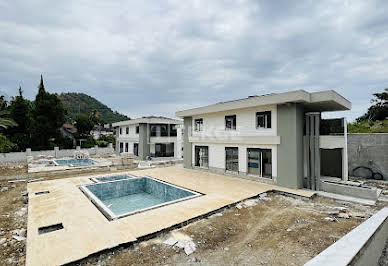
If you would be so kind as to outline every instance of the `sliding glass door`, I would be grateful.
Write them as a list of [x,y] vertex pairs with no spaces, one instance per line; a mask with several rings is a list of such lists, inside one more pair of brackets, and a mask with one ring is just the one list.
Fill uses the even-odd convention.
[[272,177],[272,154],[270,149],[248,148],[247,151],[247,158],[248,174],[255,175],[262,177]]
[[238,160],[238,148],[236,147],[227,147],[225,148],[226,158],[226,170],[229,171],[237,172],[239,171]]
[[195,166],[206,168],[208,168],[209,167],[208,146],[195,146]]

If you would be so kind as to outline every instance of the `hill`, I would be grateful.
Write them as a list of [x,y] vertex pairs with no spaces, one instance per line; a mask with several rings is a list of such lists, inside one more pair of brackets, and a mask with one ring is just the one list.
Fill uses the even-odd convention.
[[112,123],[124,120],[129,120],[130,118],[125,115],[121,114],[116,111],[114,111],[110,108],[96,99],[90,96],[83,93],[60,93],[59,97],[63,104],[65,109],[66,109],[69,122],[74,119],[76,115],[81,113],[85,114],[89,114],[91,111],[95,110],[99,111],[101,122],[105,124],[108,123]]

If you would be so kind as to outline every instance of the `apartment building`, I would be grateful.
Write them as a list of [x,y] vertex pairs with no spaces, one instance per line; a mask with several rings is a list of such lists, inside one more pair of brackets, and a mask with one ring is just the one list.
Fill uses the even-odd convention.
[[330,154],[340,155],[340,160],[332,162],[335,166],[325,163],[325,167],[340,169],[341,179],[347,179],[346,133],[346,122],[342,118],[342,128],[334,134],[329,133],[325,136],[320,133],[320,127],[325,123],[321,123],[321,112],[348,110],[351,108],[351,103],[333,90],[310,93],[303,90],[289,92],[250,97],[177,112],[176,115],[184,120],[184,167],[201,169],[263,180],[280,185],[293,188],[300,188],[305,187],[318,190],[321,173],[321,152],[325,151],[325,158],[331,158]]
[[150,157],[159,157],[182,158],[182,121],[164,117],[148,116],[130,120],[117,122],[112,124],[116,131],[116,152],[119,154],[130,154],[135,156],[142,160],[145,160]]

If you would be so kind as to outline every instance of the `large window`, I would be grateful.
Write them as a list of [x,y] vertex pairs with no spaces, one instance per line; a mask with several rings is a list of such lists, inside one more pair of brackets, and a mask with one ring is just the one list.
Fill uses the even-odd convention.
[[122,128],[120,126],[119,130],[119,134],[122,135]]
[[152,124],[151,127],[151,137],[169,136],[168,135],[168,131],[167,126],[169,125],[165,124]]
[[209,166],[208,147],[209,146],[195,146],[195,166],[206,168],[210,167]]
[[259,128],[271,128],[271,111],[266,111],[264,112],[257,112],[256,115],[256,127]]
[[270,149],[269,149],[248,148],[247,151],[248,163],[247,161],[248,167],[248,174],[255,175],[262,177],[272,177],[272,154]]
[[203,131],[203,119],[201,118],[199,119],[195,119],[195,131]]
[[123,144],[121,141],[119,145],[120,149],[120,153],[124,152],[123,151]]
[[125,152],[128,152],[129,148],[129,143],[125,143]]
[[236,147],[227,147],[225,148],[226,158],[226,170],[229,171],[237,172],[239,171],[238,158],[238,148]]
[[155,146],[155,153],[153,154],[151,154],[151,156],[156,157],[174,157],[174,143],[156,143]]
[[136,134],[139,134],[139,126],[136,126]]
[[236,130],[236,115],[232,115],[228,116],[225,116],[225,128],[228,130]]
[[126,127],[126,133],[128,136],[129,132],[129,127]]

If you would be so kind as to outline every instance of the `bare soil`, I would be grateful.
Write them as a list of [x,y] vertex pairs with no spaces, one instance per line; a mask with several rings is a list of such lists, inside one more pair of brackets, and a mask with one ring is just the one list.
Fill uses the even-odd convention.
[[[73,265],[189,265],[193,264],[202,265],[302,265],[329,246],[358,225],[375,212],[375,208],[366,207],[348,203],[342,203],[318,197],[310,201],[301,200],[275,194],[271,194],[268,201],[260,200],[256,206],[239,208],[233,207],[217,214],[156,238],[127,247],[122,247],[98,254],[83,260]],[[188,257],[182,249],[166,245],[162,242],[176,233],[181,233],[192,239],[197,247],[196,251]],[[348,219],[328,214],[335,213],[334,207],[346,207],[346,214],[353,216]],[[326,220],[327,217],[337,218],[334,222]],[[354,216],[363,216],[363,218]]]
[[[27,205],[24,201],[24,197],[21,196],[21,193],[26,190],[26,183],[18,183],[12,184],[2,180],[0,189],[8,186],[8,191],[4,192],[0,192],[0,259],[1,265],[25,265],[25,240],[19,241],[13,238],[13,235],[18,235],[19,231],[27,228]],[[24,238],[27,235],[23,234]]]
[[[260,200],[255,206],[239,208],[233,207],[184,227],[137,244],[130,244],[97,254],[73,264],[76,265],[186,265],[190,264],[207,265],[301,265],[319,253],[369,217],[386,203],[381,203],[376,207],[371,207],[348,203],[343,203],[319,197],[308,201],[275,194],[269,194],[269,200]],[[19,234],[27,227],[27,204],[22,194],[26,189],[26,182],[10,183],[6,181],[0,181],[1,188],[8,187],[8,191],[0,192],[0,265],[25,265],[25,240],[17,240],[12,237]],[[188,257],[182,249],[163,244],[164,240],[177,233],[181,234],[190,239],[196,244],[197,250]],[[0,179],[21,176],[27,177],[26,168],[15,168],[11,169],[0,169]],[[328,213],[333,211],[335,207],[347,207],[346,213],[351,215],[350,219],[340,218],[336,215]],[[72,177],[76,174],[63,172],[54,176],[45,177],[46,180]],[[335,223],[324,219],[328,217],[336,218]],[[90,173],[86,172],[78,175],[100,174],[97,172]],[[105,171],[99,173],[114,173]]]

